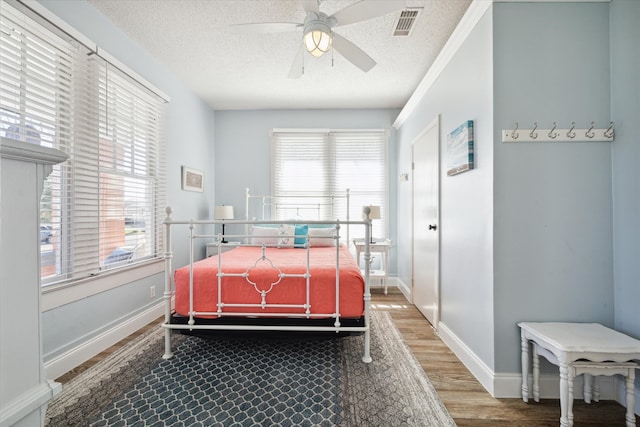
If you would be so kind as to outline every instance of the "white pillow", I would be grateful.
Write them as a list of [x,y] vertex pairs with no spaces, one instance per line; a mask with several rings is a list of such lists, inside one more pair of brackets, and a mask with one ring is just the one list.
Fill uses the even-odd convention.
[[282,224],[276,227],[258,226],[253,226],[251,232],[251,242],[254,244],[282,247],[293,247],[294,243],[294,238],[295,228],[291,225]]
[[310,247],[320,247],[335,246],[335,241],[334,237],[336,233],[335,227],[329,228],[308,228],[309,242]]

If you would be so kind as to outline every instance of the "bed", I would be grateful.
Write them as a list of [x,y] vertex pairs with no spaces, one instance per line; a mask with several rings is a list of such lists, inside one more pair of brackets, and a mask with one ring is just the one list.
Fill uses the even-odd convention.
[[[171,209],[167,208],[165,239],[165,339],[165,358],[172,358],[171,343],[172,331],[203,333],[210,331],[274,331],[281,333],[321,332],[338,334],[361,333],[365,336],[362,361],[371,363],[369,314],[370,304],[369,271],[370,248],[365,245],[364,262],[365,269],[361,270],[348,246],[351,227],[362,227],[367,243],[370,239],[370,220],[366,208],[361,221],[351,221],[347,212],[345,221],[301,220],[258,220],[249,216],[249,201],[252,197],[247,189],[247,200],[245,220],[223,221],[244,232],[224,235],[198,234],[195,230],[201,226],[221,224],[221,221],[182,221],[173,219]],[[190,257],[188,265],[174,269],[172,265],[172,227],[189,231],[181,234],[190,240]],[[194,244],[201,239],[213,240],[218,247],[218,255],[194,261]],[[267,202],[269,213],[275,216],[276,209],[272,199],[261,196],[262,210]],[[314,201],[310,204],[319,212],[326,209]],[[297,213],[309,207],[305,202],[295,208]],[[287,200],[287,206],[291,206],[291,200]],[[348,208],[349,192],[346,196]]]

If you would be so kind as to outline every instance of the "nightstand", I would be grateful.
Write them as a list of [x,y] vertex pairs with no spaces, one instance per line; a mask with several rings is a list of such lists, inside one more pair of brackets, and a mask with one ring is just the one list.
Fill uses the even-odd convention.
[[230,242],[226,244],[218,246],[218,244],[214,242],[206,244],[206,258],[217,255],[220,253],[223,253],[233,249],[239,245],[239,242]]
[[[370,252],[372,254],[377,253],[381,256],[380,269],[374,270],[370,270],[370,278],[380,279],[383,286],[385,294],[387,294],[388,261],[389,251],[391,247],[391,240],[387,239],[375,241],[369,244]],[[364,239],[354,239],[353,241],[356,252],[356,260],[359,266],[360,262],[360,255],[365,249],[365,244]]]

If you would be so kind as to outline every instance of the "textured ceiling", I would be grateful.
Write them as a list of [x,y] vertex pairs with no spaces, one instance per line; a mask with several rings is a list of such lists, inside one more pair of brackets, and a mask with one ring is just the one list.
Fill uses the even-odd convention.
[[[338,53],[333,51],[320,58],[305,55],[303,76],[297,80],[288,78],[290,68],[301,44],[301,32],[260,34],[239,31],[229,28],[230,24],[266,22],[302,22],[306,14],[297,0],[87,0],[205,100],[213,109],[390,108],[401,108],[418,85],[470,4],[472,0],[406,0],[406,7],[423,7],[410,36],[402,37],[392,36],[400,11],[362,22],[338,27],[334,31],[352,41],[376,61],[377,65],[366,73],[355,67]],[[319,9],[328,15],[357,2],[353,0],[322,0]]]

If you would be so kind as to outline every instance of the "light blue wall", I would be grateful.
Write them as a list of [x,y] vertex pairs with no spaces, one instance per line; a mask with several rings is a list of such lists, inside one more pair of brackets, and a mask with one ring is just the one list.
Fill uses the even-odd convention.
[[[615,1],[610,3],[495,3],[471,33],[453,59],[398,131],[398,171],[410,170],[412,141],[437,113],[441,114],[441,165],[446,164],[446,133],[462,120],[475,119],[477,169],[449,178],[441,171],[441,321],[489,368],[498,373],[520,372],[519,320],[595,321],[640,335],[638,272],[638,227],[640,181],[637,170],[640,150],[637,137],[626,126],[639,120],[638,31],[635,27],[640,2]],[[572,120],[585,129],[593,121],[600,127],[606,127],[611,119],[617,123],[615,143],[501,143],[501,129],[511,129],[517,121],[521,128],[532,128],[534,121],[549,129],[555,120],[560,127],[569,127]],[[398,241],[407,242],[399,247],[399,278],[408,284],[411,277],[411,184],[398,184]]]
[[494,124],[494,269],[496,372],[516,372],[520,371],[519,321],[553,321],[598,322],[613,327],[614,310],[613,289],[611,143],[576,142],[558,143],[500,143],[501,129],[511,129],[517,121],[521,128],[532,128],[535,121],[543,128],[551,128],[554,121],[562,128],[569,128],[573,120],[579,128],[588,128],[592,120],[600,127],[608,126],[610,119],[609,62],[609,20],[608,3],[495,3],[494,8]]
[[[215,158],[216,204],[233,205],[236,218],[245,218],[245,189],[249,188],[252,194],[261,195],[271,194],[270,144],[270,131],[275,128],[367,129],[390,129],[389,148],[390,214],[390,237],[395,243],[396,227],[395,208],[396,204],[395,185],[398,179],[396,154],[395,131],[390,127],[400,111],[395,109],[373,109],[369,110],[286,110],[216,111],[215,120]],[[396,275],[395,250],[392,250],[390,261],[390,275]]]
[[[398,131],[398,156],[400,173],[411,171],[413,140],[440,113],[440,255],[441,321],[489,366],[493,366],[493,242],[493,144],[492,83],[492,16],[487,12],[467,39]],[[446,176],[447,153],[447,134],[467,120],[474,120],[474,143],[475,169],[455,176]],[[409,285],[411,281],[412,203],[412,180],[398,184],[398,204],[399,268],[401,281]]]
[[640,163],[640,136],[637,127],[640,122],[640,49],[638,45],[640,41],[640,1],[614,0],[611,5],[611,89],[612,97],[611,114],[615,124],[615,141],[612,146],[613,184],[613,195],[615,306],[615,328],[640,339],[640,242],[640,175],[638,167]]
[[[138,45],[112,24],[90,4],[83,1],[48,0],[40,2],[62,19],[151,83],[171,98],[168,110],[168,123],[166,134],[168,201],[175,211],[174,217],[184,219],[200,219],[209,217],[214,184],[213,162],[214,112],[188,88]],[[164,290],[164,275],[159,274],[43,313],[44,345],[45,361],[87,340],[120,322],[127,316],[143,310],[158,300]],[[180,169],[182,165],[203,171],[205,175],[205,193],[182,192]],[[188,251],[185,243],[176,243],[174,250],[174,265],[183,265],[187,263]],[[157,297],[155,301],[149,298],[149,288],[155,284]],[[205,254],[200,247],[200,256]],[[88,283],[82,286],[92,286]]]
[[44,312],[42,317],[43,333],[43,347],[45,364],[51,359],[84,344],[91,339],[129,319],[131,316],[150,308],[159,301],[149,299],[149,286],[156,286],[156,294],[162,295],[164,287],[162,275],[153,275],[141,280],[117,287],[105,292],[93,295],[79,301],[61,306]]

